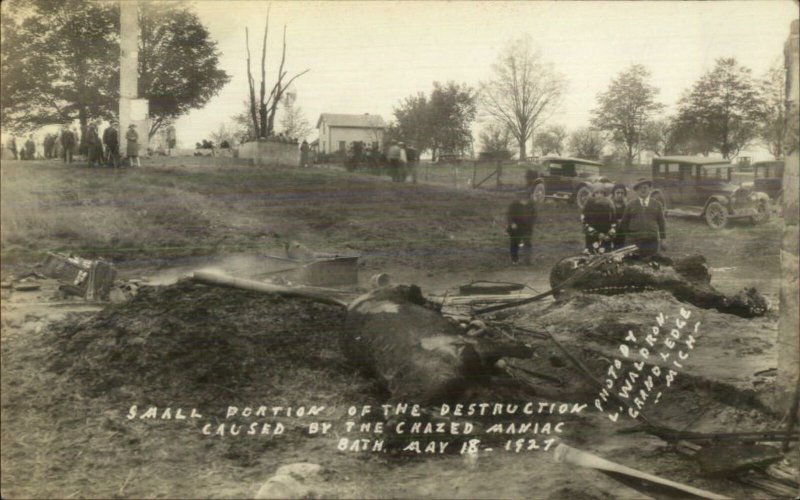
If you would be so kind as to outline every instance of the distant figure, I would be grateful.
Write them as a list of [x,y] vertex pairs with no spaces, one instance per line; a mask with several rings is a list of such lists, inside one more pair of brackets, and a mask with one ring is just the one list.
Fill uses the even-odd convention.
[[111,121],[108,127],[104,130],[102,140],[105,146],[106,156],[106,164],[115,168],[119,168],[119,137],[117,129],[117,121]]
[[411,175],[413,184],[417,184],[417,169],[419,161],[419,154],[415,148],[409,146],[405,148],[407,163],[407,169]]
[[65,163],[72,163],[76,144],[77,144],[77,139],[73,131],[69,129],[68,125],[65,124],[61,131],[62,157]]
[[25,159],[30,160],[35,160],[36,147],[33,136],[31,134],[25,144]]
[[62,158],[63,154],[63,148],[61,144],[61,135],[60,131],[53,134],[52,157],[57,159]]
[[534,225],[537,217],[535,205],[531,199],[527,191],[524,190],[517,193],[518,199],[514,201],[508,206],[507,215],[507,233],[509,237],[510,246],[509,246],[512,265],[517,265],[519,261],[519,251],[521,245],[524,250],[524,254],[523,263],[527,265],[531,264],[532,244],[532,237]]
[[599,187],[594,192],[592,197],[586,201],[581,218],[585,235],[585,251],[590,254],[602,254],[612,249],[612,231],[615,225],[613,205],[607,197],[607,192],[604,187]]
[[98,166],[102,166],[103,162],[103,148],[101,139],[98,130],[98,126],[96,122],[92,122],[87,128],[85,141],[87,148],[88,162],[90,167]]
[[389,148],[387,154],[387,159],[389,163],[389,174],[393,181],[397,181],[398,173],[401,167],[401,157],[402,151],[396,140],[392,140]]
[[633,186],[639,197],[628,205],[621,222],[621,230],[625,235],[628,244],[635,244],[638,248],[640,257],[650,257],[657,254],[661,251],[661,242],[666,238],[664,209],[660,202],[650,197],[652,182],[646,179],[641,179]]
[[621,222],[627,207],[627,189],[625,185],[621,183],[614,184],[613,191],[612,202],[614,206],[615,220],[614,234],[612,242],[615,249],[621,248],[625,246],[625,234],[620,230],[621,226]]
[[140,167],[140,162],[138,152],[139,147],[138,142],[138,135],[135,124],[130,124],[125,136],[127,141],[126,156],[129,160],[130,167],[133,167],[134,159],[136,160],[136,165]]
[[305,167],[309,166],[309,152],[310,148],[308,142],[305,140],[303,140],[300,149],[301,156],[300,159],[300,163],[301,167]]
[[16,141],[15,137],[11,136],[9,144],[9,148],[15,160],[19,159]]
[[50,159],[52,152],[52,139],[51,134],[47,133],[43,140],[43,151],[45,159]]

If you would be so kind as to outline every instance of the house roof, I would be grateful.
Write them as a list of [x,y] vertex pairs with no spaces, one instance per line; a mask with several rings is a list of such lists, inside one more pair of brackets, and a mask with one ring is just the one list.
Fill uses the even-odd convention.
[[331,127],[373,128],[379,128],[384,129],[386,125],[383,119],[380,115],[362,114],[342,114],[322,113],[319,118],[316,127],[319,128],[323,119]]
[[707,165],[726,164],[730,164],[729,160],[718,158],[712,158],[700,156],[665,156],[653,158],[653,163],[681,163],[697,165]]

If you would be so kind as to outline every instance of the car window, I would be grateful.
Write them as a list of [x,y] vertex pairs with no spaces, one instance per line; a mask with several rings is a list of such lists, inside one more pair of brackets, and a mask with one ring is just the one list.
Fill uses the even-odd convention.
[[576,166],[573,164],[563,164],[562,167],[562,176],[571,177],[573,177],[577,175],[576,170]]
[[594,166],[590,165],[577,165],[576,168],[577,173],[582,177],[599,176],[600,172],[599,167]]
[[549,168],[549,173],[554,176],[558,176],[562,175],[562,166],[558,164],[551,164]]
[[664,177],[668,179],[680,179],[681,177],[679,169],[679,165],[676,163],[664,164],[665,172]]

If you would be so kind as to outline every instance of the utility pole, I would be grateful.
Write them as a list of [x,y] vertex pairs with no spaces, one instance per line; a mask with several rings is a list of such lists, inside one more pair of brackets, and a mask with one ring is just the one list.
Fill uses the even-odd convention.
[[138,46],[139,29],[138,2],[134,0],[120,0],[120,76],[119,129],[121,151],[125,150],[125,135],[130,124],[135,124],[138,135],[139,152],[140,156],[146,153],[149,142],[149,112],[147,99],[138,99]]
[[[776,404],[777,409],[782,412],[788,410],[796,412],[796,408],[786,408],[797,404],[796,395],[800,373],[800,353],[799,310],[798,305],[800,289],[798,282],[798,262],[800,258],[800,209],[798,203],[800,188],[798,177],[800,169],[800,152],[795,148],[794,153],[785,156],[785,165],[783,181],[784,225],[781,254],[781,265],[780,310],[778,341],[778,362]],[[791,22],[790,34],[784,48],[786,75],[786,114],[790,128],[794,120],[798,120],[798,109],[800,109],[800,83],[797,78],[800,71],[800,44],[798,19]]]

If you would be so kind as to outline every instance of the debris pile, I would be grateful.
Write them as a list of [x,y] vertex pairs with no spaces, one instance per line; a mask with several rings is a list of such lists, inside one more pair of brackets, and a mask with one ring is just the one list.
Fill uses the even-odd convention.
[[[137,295],[127,302],[110,306],[90,318],[65,322],[54,326],[58,346],[50,368],[80,380],[89,396],[115,392],[127,398],[138,397],[143,401],[181,403],[195,405],[232,404],[240,400],[296,403],[311,398],[319,400],[319,391],[349,375],[336,348],[337,331],[344,325],[343,310],[302,299],[292,299],[246,291],[208,287],[187,282],[179,282],[167,287],[141,287]],[[296,376],[308,374],[307,385],[312,394],[291,392],[300,386]],[[331,392],[341,391],[344,384],[338,384]]]
[[583,271],[597,258],[590,256],[582,255],[563,259],[556,264],[551,272],[550,281],[554,288],[574,276],[574,281],[570,283],[570,288],[587,292],[609,295],[624,293],[660,290],[668,291],[679,300],[706,309],[715,309],[722,312],[748,318],[763,316],[769,311],[769,305],[764,297],[753,288],[745,289],[732,296],[725,295],[714,288],[711,284],[711,276],[705,258],[701,255],[693,255],[674,261],[665,257],[647,261],[629,258],[619,261],[607,261],[588,272]]

